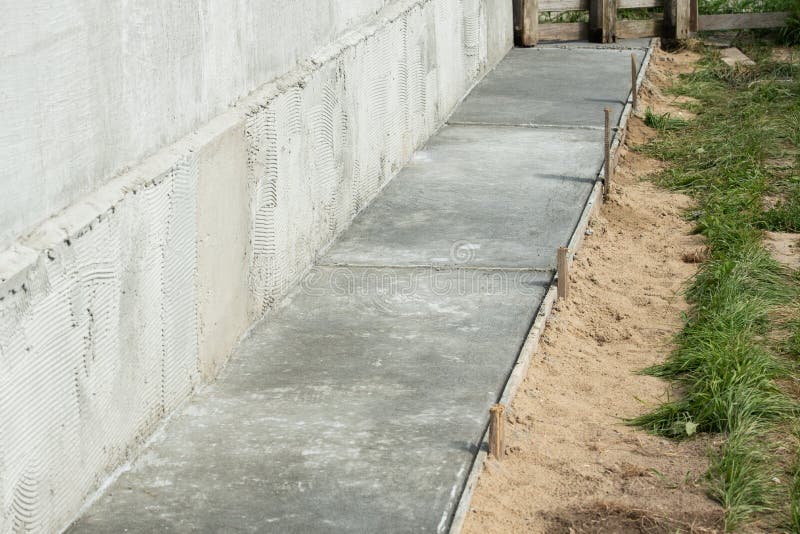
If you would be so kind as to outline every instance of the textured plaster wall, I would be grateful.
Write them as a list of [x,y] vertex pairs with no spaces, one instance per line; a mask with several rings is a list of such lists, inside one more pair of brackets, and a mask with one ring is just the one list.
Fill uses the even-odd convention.
[[[197,159],[190,153],[163,169],[151,168],[151,177],[125,190],[122,198],[90,220],[81,222],[84,211],[76,208],[60,226],[45,225],[30,242],[32,252],[41,243],[45,253],[28,255],[29,265],[4,289],[0,306],[0,532],[52,532],[64,524],[86,496],[154,427],[189,394],[197,381],[196,288],[196,205]],[[80,208],[89,209],[103,202],[98,197]]]
[[[318,47],[271,82],[260,86],[233,108],[208,121],[209,107],[194,119],[204,125],[170,145],[179,129],[160,115],[153,124],[129,114],[150,132],[134,142],[162,148],[154,155],[110,181],[86,167],[86,188],[94,189],[0,253],[0,533],[20,531],[47,532],[66,526],[88,496],[150,436],[159,423],[205,379],[212,379],[245,329],[272,307],[324,249],[436,129],[475,80],[504,55],[511,43],[510,2],[495,0],[394,0],[375,18]],[[105,162],[116,158],[114,135],[129,137],[130,132],[79,138],[74,154],[57,143],[53,153],[31,164],[48,176],[66,176],[87,150]],[[249,63],[298,45],[274,41],[274,36],[246,50]],[[3,201],[3,211],[32,205],[32,211],[52,209],[47,199],[16,198]],[[381,2],[341,2],[351,23]],[[143,111],[173,109],[163,94],[150,93],[141,102]],[[38,144],[73,130],[57,112],[50,119],[67,129],[57,135],[40,124]],[[66,17],[92,10],[51,1],[48,7]],[[203,75],[190,70],[180,82],[203,94]],[[42,98],[57,101],[62,84],[36,86]],[[229,72],[218,71],[227,90],[214,85],[214,92],[236,91]],[[179,40],[163,42],[184,57],[193,47]],[[47,37],[30,50],[50,49],[52,37]],[[254,21],[235,19],[228,23],[254,29]],[[2,22],[3,40],[8,40],[9,22]],[[57,105],[38,110],[41,119]],[[149,32],[157,21],[140,22]],[[10,166],[24,167],[14,154]],[[143,61],[162,53],[151,49]],[[66,48],[70,41],[66,34],[59,42]],[[104,17],[98,3],[93,16]]]
[[5,197],[0,207],[0,248],[65,206],[107,182],[114,174],[182,137],[263,84],[293,68],[298,61],[374,15],[391,0],[197,0],[187,1],[139,0],[0,0],[0,115],[3,119],[0,129],[0,185]]

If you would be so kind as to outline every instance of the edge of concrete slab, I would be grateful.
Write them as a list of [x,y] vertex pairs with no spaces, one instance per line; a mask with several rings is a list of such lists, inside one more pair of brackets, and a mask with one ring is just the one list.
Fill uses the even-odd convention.
[[[557,276],[554,276],[536,315],[535,319],[506,382],[505,387],[498,403],[510,406],[530,366],[533,356],[537,352],[540,339],[557,298]],[[488,455],[488,417],[487,426],[462,491],[450,523],[449,534],[460,534],[467,516],[473,495]],[[584,207],[581,217],[569,242],[569,264],[573,262],[575,255],[582,245],[589,222],[602,205],[605,176],[601,166],[596,183]],[[628,96],[619,124],[616,130],[612,144],[611,158],[615,167],[619,156],[619,149],[624,141],[629,116],[633,110],[632,105],[633,90]],[[655,37],[650,42],[636,80],[636,91],[641,87],[654,49],[661,41]]]
[[[627,124],[630,114],[637,111],[633,109],[633,88],[628,96],[614,140],[611,149],[614,168],[618,163],[620,153],[619,149],[625,141],[627,133]],[[646,52],[636,79],[636,91],[638,92],[644,81],[651,59],[653,49],[660,44],[660,38],[653,38]]]

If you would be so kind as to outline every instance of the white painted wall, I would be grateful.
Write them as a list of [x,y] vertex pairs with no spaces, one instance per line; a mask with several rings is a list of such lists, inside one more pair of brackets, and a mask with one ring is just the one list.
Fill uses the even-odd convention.
[[33,226],[108,181],[115,174],[190,132],[263,84],[291,69],[298,61],[374,15],[391,0],[15,0],[0,0],[0,175],[0,249]]
[[[210,91],[222,98],[225,93],[197,72],[165,82],[154,75],[148,82],[171,90],[155,94],[146,83],[132,93],[154,124],[137,117],[133,106],[121,115],[146,139],[117,127],[111,115],[97,120],[109,130],[73,142],[80,111],[94,110],[92,97],[82,107],[58,94],[72,94],[74,78],[62,76],[61,82],[31,86],[30,92],[49,105],[25,108],[39,122],[25,149],[37,153],[35,165],[48,179],[30,184],[49,192],[2,199],[3,216],[18,221],[27,207],[40,214],[24,223],[54,215],[0,254],[0,532],[52,532],[66,525],[86,499],[114,469],[132,457],[158,424],[204,380],[212,379],[245,329],[272,307],[311,265],[315,258],[399,170],[418,146],[427,140],[477,78],[501,58],[512,44],[511,0],[391,0],[374,19],[358,18],[384,1],[342,2],[332,12],[352,28],[334,40],[333,32],[314,36],[324,41],[299,62],[285,62],[285,71],[210,120],[210,107],[192,109],[195,131],[178,139],[177,118],[163,118],[185,102],[174,91],[198,90],[208,106]],[[114,137],[141,151],[160,150],[116,178],[75,167],[90,161],[110,162],[122,152]],[[29,52],[57,51],[68,61],[89,61],[84,39],[70,45],[73,32],[29,43]],[[290,49],[299,54],[287,28],[281,28],[282,42],[259,36],[259,46],[242,49],[248,65]],[[74,18],[86,3],[51,1],[42,21]],[[154,35],[175,30],[180,24],[166,17],[127,23]],[[172,58],[190,58],[199,44],[166,39],[161,44]],[[108,103],[108,76],[102,68],[93,74],[99,108]],[[231,92],[239,69],[227,64],[222,54],[216,71]],[[272,15],[288,16],[295,12],[282,4],[322,5],[322,1],[258,2],[258,6],[279,5]],[[93,21],[129,2],[94,3]],[[3,170],[4,190],[25,185],[17,175]],[[155,68],[160,51],[150,49],[139,59]],[[256,28],[254,20],[228,20],[232,28]],[[0,20],[3,41],[10,40],[12,22]],[[25,167],[21,157],[2,153],[11,166]],[[14,138],[7,124],[0,124],[3,140]],[[71,120],[47,111],[62,106]],[[59,202],[67,207],[58,215],[49,212]]]

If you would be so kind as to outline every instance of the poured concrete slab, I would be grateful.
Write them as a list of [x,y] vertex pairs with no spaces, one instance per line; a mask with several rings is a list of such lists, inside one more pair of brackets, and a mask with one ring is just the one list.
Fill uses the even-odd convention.
[[645,54],[645,50],[634,50],[543,47],[512,50],[493,72],[480,82],[450,119],[450,124],[497,124],[555,126],[592,126],[601,128],[604,124],[604,107],[610,107],[613,111],[612,124],[617,125],[631,88],[631,53],[635,54],[640,68]]
[[179,411],[143,454],[73,526],[71,532],[441,532],[448,527],[487,422],[488,409],[501,392],[551,279],[556,247],[568,243],[600,170],[602,133],[582,110],[625,101],[629,83],[607,83],[609,71],[629,77],[630,51],[552,48],[535,51],[517,49],[465,102],[463,114],[489,123],[527,117],[563,127],[535,128],[496,125],[444,127],[357,219],[287,299],[251,332],[217,382]]
[[514,127],[448,126],[443,129],[384,190],[319,261],[323,264],[416,265],[443,264],[523,268],[549,268],[554,266],[556,249],[568,242],[594,184],[602,159],[602,131],[576,129],[538,129]]
[[448,523],[486,424],[488,408],[498,397],[551,277],[550,273],[485,271],[469,269],[318,268],[311,272],[283,305],[259,324],[241,346],[220,379],[176,415],[131,471],[125,473],[70,531],[74,532],[433,532]]

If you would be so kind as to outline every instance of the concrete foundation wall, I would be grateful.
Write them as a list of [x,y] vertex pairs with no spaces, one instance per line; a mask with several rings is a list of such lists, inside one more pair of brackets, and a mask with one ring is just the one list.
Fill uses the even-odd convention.
[[[470,85],[511,47],[510,0],[394,0],[375,19],[314,50],[305,60],[190,134],[70,206],[0,254],[0,533],[22,530],[45,533],[66,526],[88,496],[150,436],[164,416],[186,399],[197,385],[215,376],[241,333],[271,308],[331,241],[374,196],[442,122]],[[368,11],[387,2],[352,2],[350,20],[358,19],[358,5]],[[64,171],[62,160],[46,161],[48,177]],[[257,55],[278,53],[266,41],[250,52]],[[87,150],[103,151],[103,140],[85,139]],[[179,130],[156,131],[166,141]],[[10,201],[24,208],[28,198]]]
[[165,2],[161,0],[0,0],[0,53],[3,62],[0,71],[0,114],[4,123],[0,133],[0,186],[9,200],[0,206],[0,247],[59,210],[108,181],[116,173],[189,133],[263,84],[293,68],[302,59],[373,16],[394,0],[195,0],[191,2]]

